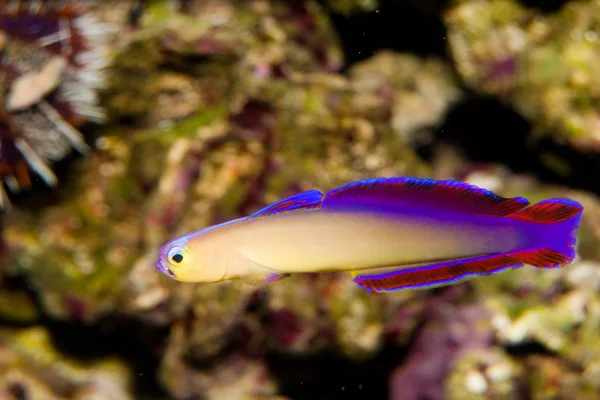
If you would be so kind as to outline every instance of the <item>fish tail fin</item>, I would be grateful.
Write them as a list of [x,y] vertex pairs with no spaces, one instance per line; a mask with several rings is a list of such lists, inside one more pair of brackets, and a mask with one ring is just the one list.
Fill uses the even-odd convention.
[[570,221],[578,221],[583,211],[583,206],[574,200],[555,198],[540,202],[506,216],[510,218],[543,224],[555,224]]
[[574,201],[566,199],[549,199],[507,216],[508,218],[537,223],[532,228],[530,250],[511,253],[511,255],[526,264],[541,268],[561,267],[569,263],[575,258],[577,237],[583,209],[582,205]]
[[525,249],[503,254],[491,254],[456,260],[450,260],[421,265],[402,266],[352,271],[352,278],[358,286],[370,291],[383,292],[411,289],[424,289],[455,284],[474,277],[490,275],[509,269],[519,268],[526,264],[539,268],[552,268],[561,267],[573,261],[575,257],[575,247],[583,207],[575,201],[564,199],[550,199],[536,204],[505,217],[533,223],[528,226],[531,239]]

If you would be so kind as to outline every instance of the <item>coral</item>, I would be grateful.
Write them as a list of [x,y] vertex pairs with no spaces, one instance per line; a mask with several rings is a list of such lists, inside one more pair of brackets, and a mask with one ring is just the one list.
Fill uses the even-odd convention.
[[[136,319],[139,323],[172,327],[161,364],[160,380],[174,398],[187,398],[200,392],[210,397],[229,387],[247,395],[276,395],[278,388],[261,357],[268,352],[304,354],[336,349],[340,356],[362,360],[377,354],[386,339],[403,346],[419,323],[420,301],[413,293],[374,297],[354,285],[345,273],[317,277],[295,276],[257,292],[231,282],[210,286],[178,284],[153,270],[158,247],[174,236],[253,212],[273,201],[301,190],[316,188],[325,191],[352,180],[385,175],[427,176],[429,168],[403,140],[414,133],[430,130],[457,95],[441,61],[383,53],[346,75],[336,72],[342,64],[338,42],[321,9],[312,1],[289,6],[276,2],[191,2],[183,9],[168,8],[165,2],[150,2],[136,29],[125,39],[110,68],[111,81],[103,96],[111,121],[116,121],[96,143],[96,151],[80,161],[60,201],[35,213],[24,210],[7,215],[5,237],[14,270],[30,284],[39,299],[43,313],[59,319],[78,320],[91,324],[114,313]],[[425,107],[407,128],[398,128],[404,95]],[[428,96],[434,85],[441,86],[439,99]],[[378,101],[378,93],[383,91],[397,101]],[[399,80],[395,72],[410,70]]]
[[50,207],[36,223],[35,229],[31,230],[32,216],[20,211],[7,216],[8,221],[13,221],[6,230],[7,241],[14,250],[9,253],[14,256],[14,264],[19,272],[29,275],[29,282],[39,292],[39,296],[47,311],[56,318],[73,318],[91,321],[104,311],[113,309],[120,289],[119,280],[126,271],[137,254],[136,250],[142,233],[141,216],[135,206],[142,196],[140,189],[132,185],[126,174],[128,165],[131,161],[130,149],[118,139],[105,138],[98,143],[103,150],[89,157],[78,172],[84,177],[73,190],[77,194],[58,206]]
[[455,362],[453,370],[448,378],[444,397],[449,399],[482,400],[493,398],[517,398],[521,393],[520,387],[524,384],[523,379],[524,367],[512,359],[499,348],[490,348],[492,349],[467,351]]
[[497,0],[491,1],[465,0],[455,2],[444,16],[448,29],[449,45],[459,72],[468,85],[481,92],[495,95],[511,105],[534,124],[535,132],[539,135],[552,133],[556,139],[583,150],[598,150],[599,120],[597,109],[599,88],[595,70],[597,63],[599,40],[598,19],[600,4],[595,0],[568,2],[558,11],[549,15],[544,15],[532,9],[528,9],[513,0]]
[[[84,137],[77,129],[86,121],[101,122],[105,119],[105,112],[98,104],[98,91],[105,83],[104,68],[108,62],[104,41],[110,31],[110,27],[100,22],[82,7],[68,2],[49,2],[17,1],[0,4],[0,155],[0,179],[14,192],[31,186],[30,169],[40,176],[47,185],[54,186],[58,180],[48,165],[65,157],[73,148],[80,152],[87,152],[88,146]],[[0,185],[0,206],[9,204],[8,196]]]
[[373,296],[356,285],[346,276],[342,276],[335,282],[328,285],[324,294],[319,294],[332,324],[333,338],[341,353],[348,357],[359,360],[370,357],[380,350],[387,340],[402,344],[415,328],[420,315],[421,308],[414,309],[418,302],[413,296],[399,293],[392,296],[388,299],[381,299]]
[[377,10],[379,6],[379,0],[328,0],[327,3],[328,8],[335,12],[345,14],[345,15],[358,13],[359,12],[371,12]]
[[463,292],[464,287],[456,286],[436,297],[428,299],[425,315],[429,317],[403,364],[392,374],[390,385],[390,398],[397,399],[426,397],[433,399],[440,399],[445,398],[447,380],[457,361],[465,352],[478,350],[486,351],[492,346],[493,332],[489,323],[489,310],[480,305],[474,304],[459,305],[451,303]]
[[450,66],[440,59],[432,57],[421,59],[409,54],[396,53],[384,50],[367,59],[352,66],[349,71],[354,87],[361,95],[357,97],[354,106],[359,110],[366,106],[372,111],[385,110],[391,114],[391,125],[395,133],[406,143],[420,143],[431,140],[429,133],[442,120],[448,109],[462,99],[462,93],[457,86]]
[[[550,396],[574,396],[578,398],[593,398],[599,396],[598,386],[591,384],[600,354],[596,332],[600,321],[598,288],[600,283],[600,267],[596,243],[598,239],[595,223],[598,204],[598,200],[595,196],[555,186],[540,184],[530,177],[512,175],[504,169],[473,170],[463,177],[468,183],[479,184],[485,180],[498,193],[505,196],[521,195],[534,202],[553,197],[569,197],[581,202],[585,208],[580,228],[580,241],[575,262],[563,268],[543,271],[527,266],[516,271],[499,274],[494,279],[474,280],[472,284],[478,299],[492,312],[491,321],[497,343],[512,348],[525,347],[536,344],[546,351],[546,356],[530,355],[521,367],[525,368],[524,375],[529,379],[533,398],[546,398]],[[580,371],[587,371],[583,376]]]
[[0,396],[5,399],[50,399],[55,400],[105,399],[126,400],[133,399],[132,386],[132,374],[124,364],[113,359],[107,359],[84,363],[73,360],[59,353],[52,344],[47,331],[41,327],[34,327],[21,330],[13,330],[1,329],[0,334]]
[[[428,141],[450,108],[464,98],[445,60],[383,50],[345,70],[340,41],[323,7],[315,1],[109,1],[88,8],[104,22],[120,29],[110,47],[115,54],[107,73],[110,79],[99,97],[108,123],[96,137],[93,153],[75,162],[57,200],[40,209],[16,209],[2,220],[0,280],[0,320],[30,325],[49,319],[91,324],[131,321],[135,331],[155,330],[163,333],[150,338],[146,350],[159,358],[157,379],[172,399],[213,398],[281,399],[286,383],[270,356],[292,359],[327,354],[357,366],[397,351],[405,356],[385,362],[398,364],[389,381],[391,398],[469,399],[576,396],[583,399],[598,397],[600,369],[597,328],[600,321],[599,204],[596,196],[547,184],[492,164],[478,168],[446,151],[428,165],[413,148]],[[585,206],[576,261],[566,268],[547,270],[525,267],[441,289],[375,295],[358,288],[347,273],[295,275],[257,289],[233,281],[207,285],[178,283],[154,270],[158,248],[173,237],[251,213],[279,199],[310,188],[325,191],[357,179],[400,175],[457,179],[485,187],[503,196],[524,196],[533,202],[552,197],[570,197]],[[551,20],[550,35],[560,35],[555,25],[567,11],[545,17],[508,1],[479,2],[463,0],[445,12],[458,71],[470,86],[502,97],[539,123],[532,85],[534,77],[525,78],[550,41],[543,34],[535,42],[532,29]],[[131,371],[112,361],[77,362],[55,350],[43,328],[0,332],[0,392],[8,396],[56,399],[131,398]],[[64,69],[73,63],[50,58],[38,62],[11,81],[4,77],[3,85],[12,90],[4,98],[3,165],[22,180],[27,179],[29,166],[16,147],[24,129],[9,102],[31,110],[63,93]],[[330,2],[330,7],[344,13],[366,10],[375,2]],[[5,48],[19,49],[24,38],[4,35]],[[51,147],[28,138],[31,149],[49,151]],[[64,145],[54,159],[62,158],[71,144],[57,134]],[[582,95],[594,103],[594,86]],[[38,91],[22,90],[33,85]]]
[[174,399],[188,399],[197,396],[211,400],[230,398],[249,400],[286,400],[287,398],[277,395],[278,386],[261,360],[251,360],[242,355],[234,354],[216,365],[211,365],[207,368],[192,368],[181,359],[182,355],[177,353],[182,350],[176,347],[176,340],[172,346],[168,348],[165,354],[164,363],[160,373],[160,378],[166,386],[170,388]]
[[40,313],[34,299],[23,288],[13,287],[9,281],[9,279],[0,275],[0,319],[6,321],[24,323],[30,323],[38,320]]
[[589,368],[582,373],[580,369],[572,366],[568,363],[552,357],[535,355],[528,358],[525,363],[527,373],[528,383],[531,388],[532,398],[537,399],[560,398],[575,398],[589,400],[597,398],[599,394],[598,386]]

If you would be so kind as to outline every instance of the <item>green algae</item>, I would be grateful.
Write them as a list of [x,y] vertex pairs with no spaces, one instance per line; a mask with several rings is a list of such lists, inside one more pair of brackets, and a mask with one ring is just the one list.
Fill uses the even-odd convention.
[[30,323],[38,320],[40,313],[36,305],[28,294],[23,291],[9,291],[3,290],[3,292],[0,296],[0,318],[6,321],[25,323]]
[[513,0],[482,1],[478,0],[455,1],[444,15],[444,19],[449,29],[450,46],[458,71],[469,86],[482,93],[495,95],[514,108],[533,123],[534,133],[537,138],[550,134],[556,139],[582,149],[597,149],[597,141],[594,135],[599,118],[594,105],[598,102],[599,84],[594,68],[597,63],[598,47],[598,1],[567,2],[559,11],[545,15],[535,10],[526,8]]
[[0,362],[0,393],[11,393],[10,388],[17,384],[22,390],[33,398],[57,399],[111,398],[127,400],[133,398],[132,387],[132,373],[124,363],[111,357],[85,362],[73,359],[60,353],[52,342],[51,338],[47,331],[41,325],[24,329],[0,329],[0,343],[2,356]]
[[156,38],[142,36],[131,40],[127,47],[116,55],[110,70],[110,85],[103,92],[103,103],[114,118],[140,115],[148,111],[156,100],[156,89],[151,82],[156,76],[156,69],[164,57],[160,49],[160,44]]
[[351,15],[359,13],[372,12],[378,10],[379,6],[379,0],[328,0],[327,3],[328,8],[334,12],[339,13],[346,15]]

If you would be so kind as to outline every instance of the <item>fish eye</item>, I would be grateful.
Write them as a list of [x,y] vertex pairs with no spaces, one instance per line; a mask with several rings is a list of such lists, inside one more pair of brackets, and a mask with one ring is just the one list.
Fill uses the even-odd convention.
[[175,264],[179,264],[184,260],[184,256],[180,253],[184,251],[184,249],[180,247],[175,247],[169,251],[168,257],[171,262]]

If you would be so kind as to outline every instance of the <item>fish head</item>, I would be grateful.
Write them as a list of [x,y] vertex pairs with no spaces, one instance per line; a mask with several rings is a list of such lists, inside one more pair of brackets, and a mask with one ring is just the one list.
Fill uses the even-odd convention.
[[189,250],[186,239],[180,238],[170,241],[163,245],[159,251],[158,259],[155,266],[158,271],[178,281],[186,281],[185,277],[194,264],[194,255]]
[[207,283],[219,282],[225,279],[226,265],[225,252],[221,251],[221,246],[211,239],[210,235],[190,235],[172,240],[161,247],[156,265],[156,269],[166,275],[178,281],[184,282]]
[[159,256],[156,266],[157,270],[178,281],[185,282],[208,283],[220,282],[227,279],[229,266],[239,263],[238,254],[231,249],[231,244],[228,240],[226,235],[220,235],[219,232],[223,232],[225,227],[235,224],[243,219],[230,221],[203,229],[172,240],[163,245],[159,251]]

